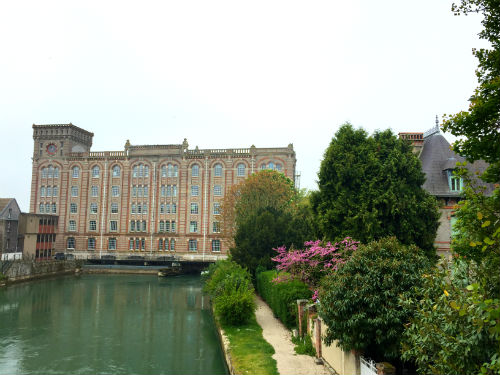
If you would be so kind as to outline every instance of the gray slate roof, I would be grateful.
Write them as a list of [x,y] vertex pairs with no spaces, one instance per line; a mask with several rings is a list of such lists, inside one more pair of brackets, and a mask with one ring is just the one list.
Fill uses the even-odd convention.
[[[441,133],[436,133],[425,138],[423,148],[420,155],[420,159],[422,164],[422,168],[426,176],[426,181],[422,187],[431,194],[440,197],[459,197],[462,192],[451,192],[448,184],[447,169],[455,169],[457,162],[463,162],[466,160],[451,150],[450,145]],[[470,172],[474,174],[477,171],[482,174],[489,165],[481,160],[466,165]],[[487,189],[486,194],[491,193],[494,187],[492,184],[487,184]]]

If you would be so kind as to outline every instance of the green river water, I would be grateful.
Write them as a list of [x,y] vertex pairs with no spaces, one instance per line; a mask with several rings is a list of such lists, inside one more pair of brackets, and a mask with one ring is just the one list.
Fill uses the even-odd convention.
[[21,284],[0,289],[0,374],[228,374],[207,297],[202,294],[200,276],[183,276],[167,278],[145,275],[83,275],[63,277]]

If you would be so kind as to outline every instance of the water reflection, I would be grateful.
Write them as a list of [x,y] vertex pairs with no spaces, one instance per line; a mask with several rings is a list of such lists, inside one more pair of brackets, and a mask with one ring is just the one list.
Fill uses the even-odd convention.
[[84,275],[79,277],[67,277],[14,286],[0,290],[0,374],[27,374],[36,373],[59,374],[63,373],[86,374],[91,373],[112,374],[225,374],[226,370],[208,304],[201,292],[201,284],[198,277],[185,276],[172,278],[158,278],[153,276],[115,275]]

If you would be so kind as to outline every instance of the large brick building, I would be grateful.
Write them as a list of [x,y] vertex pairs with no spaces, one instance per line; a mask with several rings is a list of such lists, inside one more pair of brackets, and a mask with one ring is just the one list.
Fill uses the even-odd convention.
[[280,171],[293,180],[295,176],[296,159],[292,144],[281,148],[212,149],[190,149],[186,140],[181,144],[157,145],[133,145],[127,140],[123,151],[90,152],[94,134],[71,124],[57,125],[33,125],[34,144],[30,212],[34,213],[59,215],[57,240],[54,249],[71,251],[85,256],[91,253],[100,256],[112,254],[129,255],[134,254],[161,255],[172,254],[193,259],[205,258],[212,259],[225,255],[227,251],[219,233],[219,208],[225,193],[230,186],[238,183],[257,170],[269,168]]

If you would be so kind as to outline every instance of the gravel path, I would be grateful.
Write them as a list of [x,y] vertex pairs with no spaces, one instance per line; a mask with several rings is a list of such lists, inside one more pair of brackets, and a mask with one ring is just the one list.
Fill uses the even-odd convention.
[[330,375],[330,372],[322,365],[317,365],[313,357],[306,355],[297,355],[294,350],[294,345],[291,340],[291,332],[287,330],[285,326],[277,319],[273,315],[272,311],[260,297],[256,297],[256,302],[258,307],[256,313],[256,317],[257,321],[263,330],[263,338],[267,341],[274,347],[276,353],[272,356],[277,362],[278,371],[280,375]]

